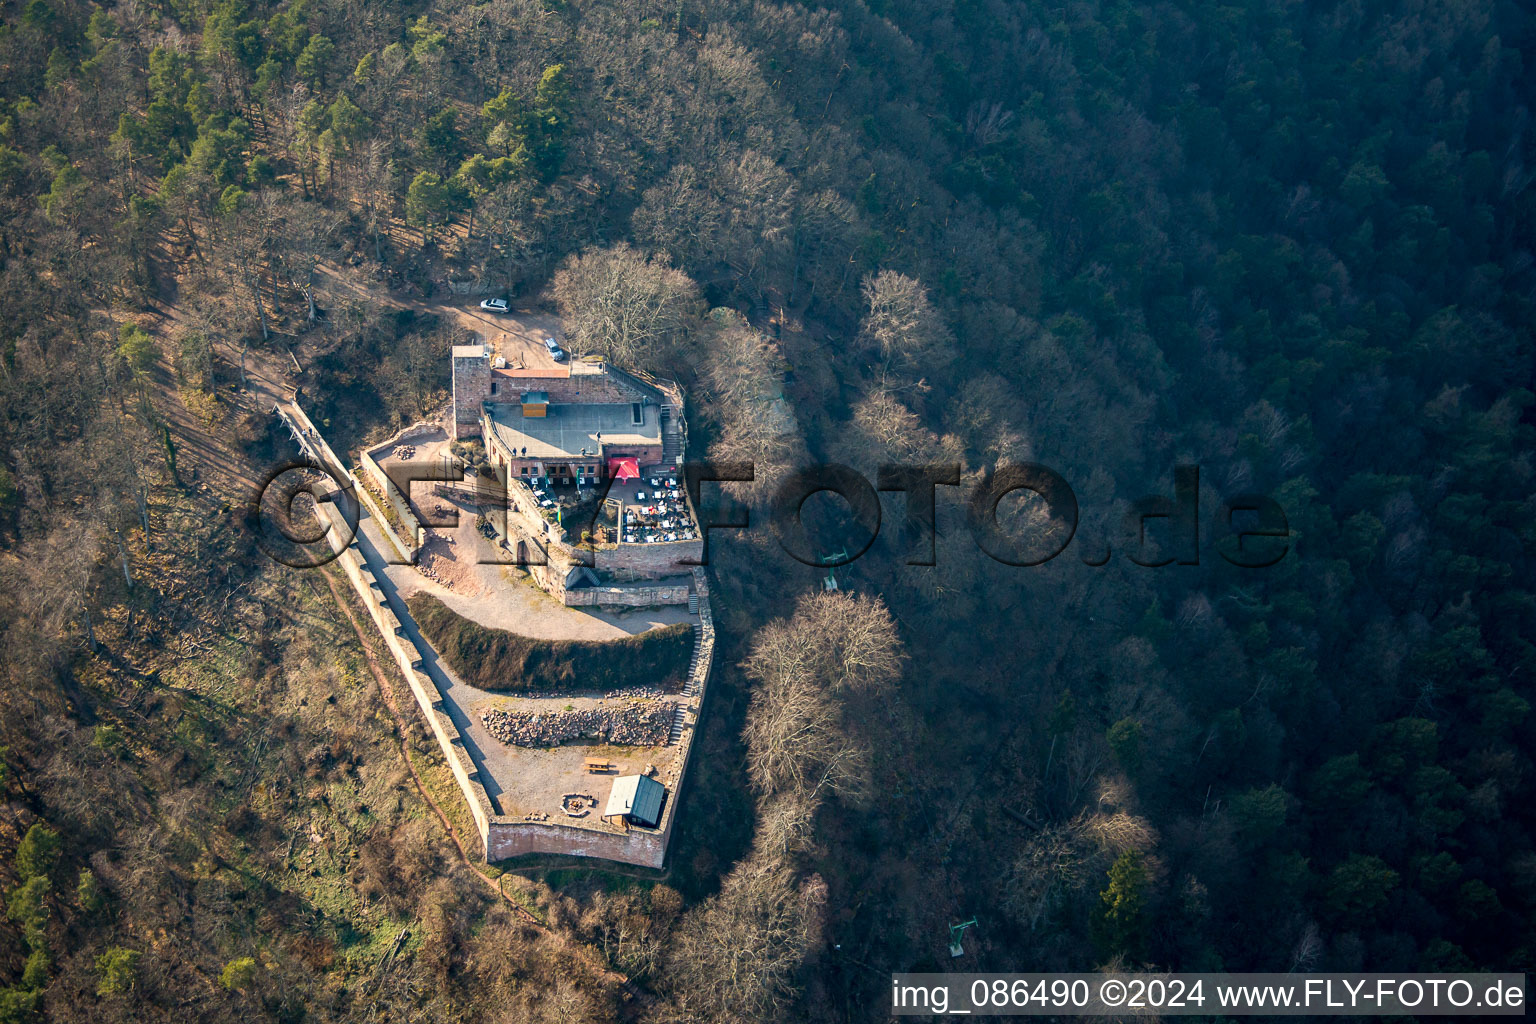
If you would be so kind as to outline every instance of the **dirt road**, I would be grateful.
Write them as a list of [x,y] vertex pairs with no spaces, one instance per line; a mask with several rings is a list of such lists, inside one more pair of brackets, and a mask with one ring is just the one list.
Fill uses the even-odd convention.
[[478,308],[482,296],[466,296],[426,301],[410,301],[390,295],[381,288],[330,267],[322,267],[319,275],[322,290],[337,298],[348,301],[435,315],[448,325],[474,335],[492,346],[493,354],[505,357],[508,367],[557,369],[561,365],[552,359],[544,344],[545,337],[554,337],[564,348],[566,338],[555,315],[514,307],[508,314],[494,314]]

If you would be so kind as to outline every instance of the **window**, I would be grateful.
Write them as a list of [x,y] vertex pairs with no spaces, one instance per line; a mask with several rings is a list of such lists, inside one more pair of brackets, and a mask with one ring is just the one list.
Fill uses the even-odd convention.
[[489,393],[493,396],[497,394],[498,386],[498,382],[494,380],[490,384],[490,391]]
[[643,424],[643,412],[641,403],[631,403],[632,423],[638,425]]

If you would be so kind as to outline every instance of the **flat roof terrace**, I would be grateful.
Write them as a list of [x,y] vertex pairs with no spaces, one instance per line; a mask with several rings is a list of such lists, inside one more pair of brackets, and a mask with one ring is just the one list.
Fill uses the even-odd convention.
[[[505,448],[529,459],[579,459],[581,450],[586,448],[589,457],[596,459],[602,445],[659,445],[661,441],[660,406],[638,404],[548,404],[545,416],[524,416],[520,404],[492,405],[488,418],[497,439]],[[634,422],[634,412],[638,407],[641,423]],[[526,457],[521,455],[523,447],[527,449]]]

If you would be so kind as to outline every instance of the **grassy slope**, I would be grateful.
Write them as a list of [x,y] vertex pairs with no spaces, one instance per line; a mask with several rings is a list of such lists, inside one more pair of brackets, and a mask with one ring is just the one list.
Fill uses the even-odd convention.
[[692,628],[686,624],[672,624],[619,640],[602,642],[540,640],[486,627],[460,616],[430,594],[416,594],[406,601],[424,634],[465,682],[485,690],[591,689],[607,691],[645,683],[671,688],[681,682],[688,668],[692,647]]

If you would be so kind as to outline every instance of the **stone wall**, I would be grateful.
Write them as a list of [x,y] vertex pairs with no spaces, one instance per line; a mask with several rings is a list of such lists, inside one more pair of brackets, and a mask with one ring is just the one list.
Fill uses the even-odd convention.
[[508,484],[508,524],[514,546],[518,533],[537,538],[546,551],[552,571],[558,568],[560,579],[574,565],[589,565],[600,573],[647,578],[687,574],[703,557],[703,537],[691,540],[642,544],[612,544],[600,546],[590,551],[576,549],[566,529],[545,519],[526,484],[519,480],[510,480]]
[[491,708],[481,712],[480,717],[488,732],[499,741],[511,745],[529,747],[551,747],[573,739],[596,739],[608,744],[621,745],[660,746],[667,741],[676,713],[677,702],[658,700],[634,700],[619,706],[604,706],[567,710],[535,705],[535,709],[515,708]]
[[[699,537],[686,541],[660,542],[652,544],[612,544],[600,546],[591,551],[576,550],[566,529],[545,519],[526,483],[519,479],[511,479],[507,483],[509,543],[515,546],[517,535],[538,538],[541,547],[546,551],[552,574],[557,568],[560,581],[573,565],[588,565],[599,572],[625,578],[651,578],[687,574],[703,558],[703,539]],[[558,599],[563,583],[560,587],[551,591]],[[567,602],[584,604],[601,603],[594,601]]]
[[[626,831],[601,831],[558,824],[497,819],[491,822],[486,840],[489,860],[499,860],[527,854],[553,854],[594,857],[658,870],[664,865],[671,829],[630,828]],[[674,798],[670,792],[667,798],[669,806]]]
[[[615,445],[604,442],[601,456],[575,456],[569,459],[543,459],[505,456],[503,447],[497,444],[498,453],[503,455],[510,477],[525,480],[542,476],[541,469],[560,465],[584,465],[597,467],[596,475],[607,476],[607,459],[625,457],[636,458],[641,466],[659,465],[663,457],[663,445],[659,442],[652,444],[629,444]],[[525,475],[522,471],[525,467],[531,475]]]
[[664,586],[607,586],[587,587],[564,591],[562,598],[564,605],[572,607],[617,607],[634,608],[655,607],[667,605],[687,605],[691,588],[686,584]]
[[293,403],[285,407],[279,404],[274,406],[273,413],[283,420],[297,436],[300,447],[312,461],[332,475],[338,484],[350,486],[359,502],[380,525],[383,532],[403,562],[408,563],[414,562],[421,545],[422,534],[418,528],[413,539],[404,539],[391,527],[387,518],[371,493],[353,473],[347,469],[302,409]]
[[644,402],[656,405],[656,395],[646,393],[608,374],[586,373],[574,369],[568,377],[534,378],[506,376],[504,385],[498,388],[498,400],[513,404],[518,402],[522,393],[531,390],[541,390],[548,393],[550,404],[606,404]]
[[334,503],[323,503],[322,507],[337,528],[331,531],[333,549],[339,552],[337,561],[365,606],[410,689],[417,704],[439,745],[475,821],[483,851],[491,822],[498,817],[496,810],[480,781],[478,771],[444,706],[435,682],[417,667],[421,664],[421,653],[408,638],[400,621],[389,606],[382,589],[354,539],[344,545],[342,541],[349,534]]
[[[691,763],[699,718],[697,713],[689,715],[678,747],[682,748],[662,781],[667,789],[661,820],[655,829],[632,827],[625,831],[612,826],[601,831],[549,822],[533,822],[503,817],[492,818],[485,836],[488,859],[496,860],[527,854],[558,854],[596,857],[654,869],[663,868]],[[684,691],[698,695],[699,714],[703,708],[712,671],[715,637],[707,578],[701,567],[691,570],[699,602],[700,624],[697,659]]]
[[[361,455],[361,463],[365,471],[383,494],[396,514],[405,531],[405,537],[394,536],[397,546],[409,549],[408,561],[414,561],[425,540],[424,529],[403,493],[388,476],[377,461],[365,450]],[[379,524],[386,533],[394,533],[394,525],[384,518],[379,518]]]

